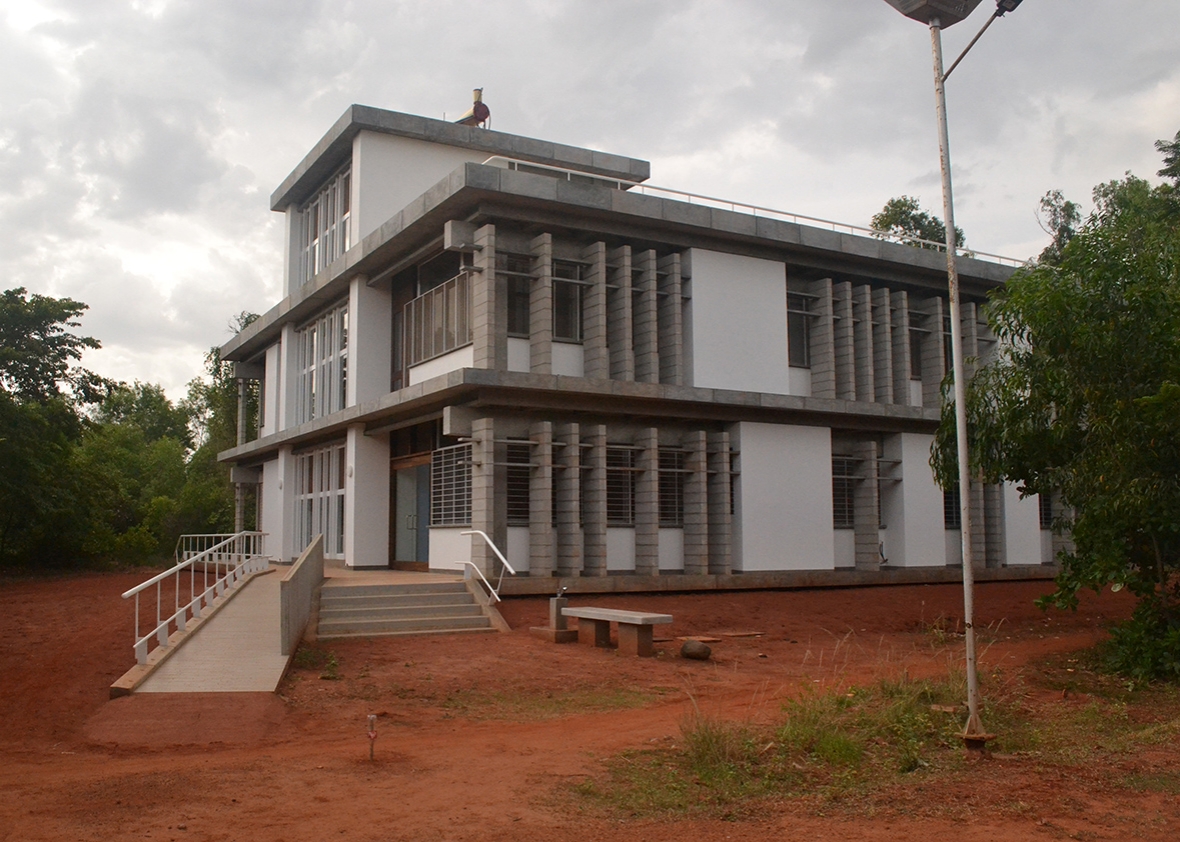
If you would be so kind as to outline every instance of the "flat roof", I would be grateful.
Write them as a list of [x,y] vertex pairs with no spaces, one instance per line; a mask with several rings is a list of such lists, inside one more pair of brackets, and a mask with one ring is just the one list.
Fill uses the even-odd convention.
[[302,203],[332,175],[351,155],[353,139],[362,131],[371,131],[484,152],[490,157],[498,155],[531,162],[575,170],[614,179],[641,182],[650,177],[650,165],[648,161],[496,131],[362,105],[352,104],[275,191],[271,197],[271,210],[281,211],[294,204]]

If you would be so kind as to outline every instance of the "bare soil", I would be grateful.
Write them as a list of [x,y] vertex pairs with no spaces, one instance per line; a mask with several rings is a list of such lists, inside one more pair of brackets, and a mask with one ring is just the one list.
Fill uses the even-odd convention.
[[[510,600],[503,608],[513,633],[328,641],[303,656],[276,694],[142,695],[107,701],[108,685],[131,665],[131,609],[117,595],[144,578],[143,572],[0,581],[0,839],[27,840],[581,840],[756,840],[795,837],[817,840],[923,840],[1180,839],[1180,797],[1167,791],[1136,790],[1114,785],[1128,775],[1180,773],[1179,752],[1156,749],[1128,759],[1120,769],[1055,768],[1028,756],[995,757],[970,765],[968,775],[920,779],[871,807],[821,812],[800,802],[772,803],[740,821],[696,818],[632,819],[607,813],[575,794],[575,784],[602,775],[607,761],[626,750],[673,744],[694,704],[703,712],[753,723],[777,718],[783,700],[807,687],[869,682],[881,677],[941,675],[960,658],[961,589],[953,586],[580,598],[574,602],[672,613],[676,619],[654,659],[635,659],[581,645],[551,645],[527,633],[548,616],[544,599]],[[1085,598],[1078,613],[1042,612],[1031,604],[1049,583],[979,585],[977,607],[983,672],[1032,675],[1057,668],[1046,661],[1100,641],[1105,624],[1130,613],[1124,594]],[[707,663],[680,659],[678,636],[717,637]],[[1080,700],[1042,690],[1045,713]],[[369,714],[378,716],[374,761],[369,761]]]

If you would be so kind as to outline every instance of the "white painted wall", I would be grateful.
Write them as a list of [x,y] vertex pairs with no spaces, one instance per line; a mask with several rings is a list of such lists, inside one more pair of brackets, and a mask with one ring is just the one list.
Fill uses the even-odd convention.
[[1039,497],[1034,494],[1022,500],[1015,484],[1006,482],[1003,486],[1003,518],[1005,537],[1005,566],[1038,565],[1042,563],[1042,553],[1039,511]]
[[785,265],[780,262],[694,249],[691,253],[692,279],[691,335],[692,339],[692,386],[785,394],[790,392],[787,358],[787,322]]
[[363,424],[355,424],[348,427],[345,455],[346,461],[345,494],[344,553],[347,566],[359,568],[387,567],[389,562],[389,435],[365,436]]
[[277,343],[268,347],[265,353],[265,369],[261,387],[263,394],[263,414],[259,435],[261,437],[273,434],[278,430],[277,424],[281,405],[279,396],[281,377],[281,345]]
[[445,145],[441,143],[394,136],[372,131],[361,131],[353,141],[351,200],[351,241],[354,245],[465,162],[481,162],[489,158],[489,153]]
[[264,517],[275,517],[267,523],[279,523],[277,529],[273,532],[269,527],[265,530],[281,536],[278,553],[280,558],[294,561],[298,555],[294,525],[295,477],[295,463],[292,446],[280,447],[274,471],[277,491],[272,499],[274,504],[270,505],[264,502]]
[[262,467],[262,482],[259,491],[261,498],[261,519],[259,529],[266,534],[266,553],[281,560],[291,559],[291,555],[284,547],[284,543],[290,541],[286,528],[291,511],[283,506],[283,490],[281,480],[280,459],[276,458],[264,463]]
[[855,567],[855,529],[833,529],[834,551],[834,567],[842,569]]
[[935,482],[929,460],[932,435],[905,433],[885,438],[885,458],[901,460],[899,475],[902,481],[885,491],[883,513],[890,537],[886,550],[890,565],[913,567],[945,566],[950,560],[947,554],[943,510],[943,492]]
[[910,406],[922,407],[923,403],[923,390],[922,381],[912,379],[908,381],[909,387],[908,394]]
[[683,528],[660,528],[658,532],[658,566],[660,571],[683,571],[684,567],[683,548]]
[[277,425],[280,431],[294,426],[296,382],[296,350],[295,326],[289,322],[282,326],[280,338],[280,354],[281,364],[278,371],[278,399],[276,409],[278,413]]
[[505,555],[511,565],[518,573],[529,571],[529,526],[508,526],[506,545],[504,549]]
[[606,539],[607,549],[607,570],[611,572],[635,571],[635,550],[634,529],[625,527],[608,527]]
[[409,369],[409,385],[413,385],[457,369],[474,367],[474,346],[470,344],[456,350],[424,362]]
[[956,529],[952,530],[944,530],[944,541],[945,563],[948,565],[962,565],[962,540],[961,531]]
[[790,367],[788,368],[789,394],[803,396],[811,396],[812,392],[812,380],[810,368]]
[[565,342],[553,342],[552,347],[552,374],[576,377],[584,377],[584,345]]
[[472,540],[483,540],[475,536],[462,535],[461,532],[470,528],[466,526],[455,527],[429,527],[429,564],[431,570],[462,571],[465,566],[457,562],[472,560]]
[[744,571],[812,569],[833,569],[835,559],[831,488],[831,432],[826,428],[742,422],[738,427],[741,457],[740,494],[736,516],[741,536],[740,569]]
[[350,406],[379,398],[389,392],[392,332],[391,296],[388,290],[369,286],[362,275],[351,279],[349,298],[348,369],[346,405]]
[[518,337],[507,337],[507,351],[508,371],[528,373],[531,369],[531,353],[529,340]]

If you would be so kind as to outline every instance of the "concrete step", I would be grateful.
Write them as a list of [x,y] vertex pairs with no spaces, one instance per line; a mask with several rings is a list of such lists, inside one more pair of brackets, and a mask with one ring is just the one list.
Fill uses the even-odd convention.
[[334,604],[330,607],[321,606],[319,617],[321,622],[345,620],[367,620],[412,619],[424,616],[441,617],[483,616],[481,609],[473,600],[465,604],[420,606],[408,605],[390,607],[382,606],[339,606]]
[[404,633],[440,632],[464,630],[493,630],[490,621],[482,613],[477,616],[454,617],[448,616],[441,617],[425,616],[401,619],[347,620],[321,620],[318,626],[318,635],[321,639],[339,636],[369,636]]
[[322,635],[322,639],[333,639],[400,636],[450,634],[476,634],[494,632],[495,628],[487,627],[449,629],[428,629],[404,631],[392,631],[349,633],[337,633]]
[[382,594],[341,594],[324,591],[321,595],[321,610],[349,608],[354,609],[363,609],[396,608],[422,606],[475,605],[474,597],[465,590],[456,593]]
[[449,582],[437,582],[394,584],[375,584],[332,586],[325,586],[322,592],[324,596],[335,594],[346,594],[350,596],[440,593],[467,593],[467,587],[463,581]]

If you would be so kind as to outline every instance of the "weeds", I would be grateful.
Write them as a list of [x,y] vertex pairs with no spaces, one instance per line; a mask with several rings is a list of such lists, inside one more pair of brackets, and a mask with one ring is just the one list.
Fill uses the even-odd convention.
[[530,692],[464,690],[450,693],[440,705],[451,715],[483,720],[506,720],[527,721],[551,719],[574,714],[619,710],[642,707],[651,697],[641,691],[618,688],[609,689],[587,688],[561,693],[547,693],[542,695]]

